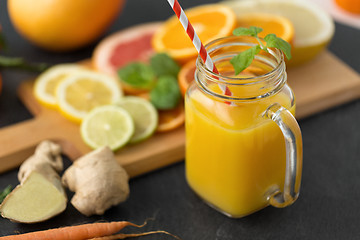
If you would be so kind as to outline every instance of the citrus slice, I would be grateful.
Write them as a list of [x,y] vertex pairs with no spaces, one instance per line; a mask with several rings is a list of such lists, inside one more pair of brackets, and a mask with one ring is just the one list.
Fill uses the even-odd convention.
[[121,88],[116,79],[104,74],[98,73],[90,70],[88,71],[82,71],[70,74],[59,83],[56,89],[56,94],[59,108],[65,117],[76,122],[80,122],[84,118],[86,114],[94,108],[103,105],[113,104],[121,98],[123,94]]
[[44,105],[50,107],[55,108],[57,105],[57,101],[55,93],[56,86],[68,75],[81,70],[86,70],[82,66],[74,64],[60,64],[52,67],[48,69],[36,78],[33,90],[34,95],[37,100]]
[[[236,25],[236,16],[232,10],[232,9],[226,6],[218,4],[208,4],[185,10],[186,15],[193,26],[195,31],[200,39],[205,44],[214,39],[230,35],[235,27]],[[155,33],[152,40],[152,47],[158,52],[166,52],[174,59],[180,63],[184,63],[197,56],[197,51],[190,40],[176,16],[173,16],[166,21]]]
[[[117,77],[117,70],[131,62],[137,61],[146,62],[154,52],[154,51],[151,45],[151,39],[155,31],[160,25],[160,23],[149,23],[128,28],[124,30],[115,33],[103,39],[96,47],[93,53],[92,60],[93,67],[97,70],[104,73],[112,75]],[[124,84],[124,91],[131,94],[139,92],[139,89],[134,89],[129,86]]]
[[238,17],[240,17],[245,14],[254,13],[266,13],[279,15],[287,18],[293,23],[295,31],[295,36],[293,41],[292,54],[292,58],[287,64],[291,66],[299,65],[309,61],[316,57],[322,50],[324,50],[332,38],[334,33],[334,23],[330,16],[322,9],[310,1],[298,0],[259,0],[255,1],[251,0],[244,0],[240,1],[227,1],[222,3],[232,8]]
[[294,37],[294,26],[290,20],[282,16],[273,14],[261,13],[252,13],[248,14],[245,14],[238,17],[237,27],[243,27],[248,28],[254,26],[262,28],[264,30],[257,36],[264,38],[268,34],[272,33],[286,41],[291,43]]
[[179,72],[178,77],[178,82],[182,95],[185,96],[185,94],[189,86],[193,81],[196,68],[196,60],[192,60],[183,65]]
[[179,104],[177,108],[169,110],[163,110],[159,111],[159,123],[156,131],[159,132],[165,132],[170,131],[179,127],[183,125],[185,121],[185,115],[184,106],[183,104]]
[[135,129],[133,120],[128,112],[121,107],[113,106],[105,106],[97,107],[87,114],[82,123],[80,129],[82,138],[87,145],[94,149],[104,146],[107,146],[114,151],[120,148],[128,143],[133,134]]
[[157,127],[158,123],[158,113],[154,106],[148,101],[142,98],[133,96],[128,96],[121,99],[117,104],[119,106],[126,110],[131,116],[134,122],[135,126],[135,131],[133,135],[130,140],[130,143],[135,143],[146,139],[152,135],[155,131]]

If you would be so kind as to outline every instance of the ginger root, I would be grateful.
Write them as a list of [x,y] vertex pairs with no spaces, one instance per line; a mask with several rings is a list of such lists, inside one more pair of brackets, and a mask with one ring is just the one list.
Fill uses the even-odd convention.
[[59,145],[49,141],[44,141],[37,146],[34,155],[29,158],[21,165],[18,175],[20,183],[5,199],[0,206],[1,215],[14,221],[26,223],[32,223],[44,221],[64,211],[66,207],[67,201],[66,195],[64,189],[61,184],[60,178],[58,174],[63,169],[63,165],[61,155],[61,149]]
[[128,182],[129,178],[126,172],[116,160],[112,151],[107,147],[102,147],[83,156],[74,162],[65,172],[62,178],[62,184],[75,193],[71,201],[72,205],[80,212],[86,216],[90,216],[96,214],[101,215],[109,208],[126,200],[129,194],[129,187]]

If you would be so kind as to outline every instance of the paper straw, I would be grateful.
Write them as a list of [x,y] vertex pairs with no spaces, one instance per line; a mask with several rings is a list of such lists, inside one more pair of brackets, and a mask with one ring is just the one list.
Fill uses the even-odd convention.
[[[215,65],[211,59],[204,46],[199,38],[196,33],[192,25],[185,14],[185,13],[177,0],[168,0],[168,2],[175,13],[187,34],[190,38],[197,51],[205,64],[206,67],[214,72],[214,73],[219,74],[219,73]],[[228,87],[222,84],[218,84],[223,93],[228,96],[232,96],[232,94]]]

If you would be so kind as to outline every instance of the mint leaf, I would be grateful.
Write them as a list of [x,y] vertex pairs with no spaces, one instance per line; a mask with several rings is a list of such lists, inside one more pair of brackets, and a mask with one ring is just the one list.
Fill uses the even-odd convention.
[[49,67],[49,65],[45,63],[33,63],[25,61],[23,58],[19,57],[14,57],[0,56],[0,69],[5,68],[18,69],[36,72],[41,72],[45,70]]
[[257,37],[258,33],[262,32],[263,30],[262,28],[251,26],[253,27],[248,28],[240,27],[233,30],[233,35],[238,36],[250,36]]
[[249,66],[252,62],[255,56],[255,55],[259,53],[261,49],[259,45],[256,45],[240,53],[231,59],[230,62],[233,66],[235,71],[235,75],[237,75]]
[[268,34],[264,39],[266,43],[266,47],[271,47],[280,49],[285,55],[288,60],[290,60],[292,56],[291,55],[291,46],[289,43],[282,39],[277,37],[275,34]]
[[150,89],[154,86],[155,82],[155,74],[151,67],[143,63],[138,62],[134,62],[129,64],[122,68],[118,70],[118,74],[121,80],[130,85],[136,88],[145,89]]
[[175,77],[168,75],[166,76],[161,76],[155,86],[150,93],[150,100],[151,102],[157,109],[162,110],[172,109],[176,107],[181,99],[181,95],[177,80]]
[[12,186],[10,185],[8,185],[0,194],[0,203],[2,203],[5,198],[12,190]]
[[153,55],[150,60],[150,64],[155,74],[159,77],[165,75],[169,75],[177,77],[177,75],[180,70],[180,66],[168,55],[164,53],[158,53],[160,54]]

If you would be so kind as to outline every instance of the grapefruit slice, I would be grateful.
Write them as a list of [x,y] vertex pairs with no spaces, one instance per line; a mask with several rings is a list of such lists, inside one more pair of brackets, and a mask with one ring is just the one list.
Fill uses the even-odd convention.
[[[162,23],[156,22],[134,26],[112,34],[102,40],[96,47],[93,53],[92,60],[93,67],[98,71],[118,77],[117,74],[117,70],[131,62],[138,61],[145,62],[149,60],[154,51],[151,44],[151,40],[154,33]],[[122,82],[125,92],[131,94],[137,93],[142,90],[135,89],[127,85]]]

